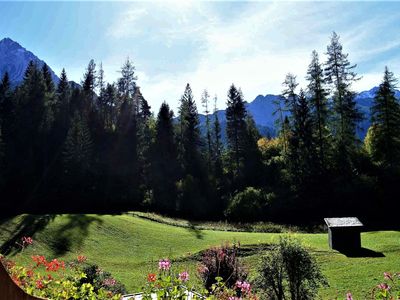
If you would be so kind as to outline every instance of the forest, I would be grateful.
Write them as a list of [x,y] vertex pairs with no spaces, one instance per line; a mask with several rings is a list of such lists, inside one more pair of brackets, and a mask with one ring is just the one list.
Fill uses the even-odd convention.
[[[296,224],[321,223],[323,216],[356,216],[363,219],[395,223],[398,204],[398,184],[400,177],[400,105],[395,96],[396,77],[387,67],[383,68],[382,78],[369,115],[362,115],[356,104],[352,84],[361,78],[356,74],[356,66],[350,62],[337,34],[333,33],[326,51],[327,61],[320,61],[318,52],[313,51],[307,72],[307,86],[299,87],[294,74],[289,74],[284,78],[281,97],[274,104],[278,121],[276,125],[277,137],[264,137],[259,133],[251,115],[247,112],[241,88],[234,84],[227,88],[226,111],[226,142],[221,139],[221,125],[216,112],[216,101],[204,90],[198,107],[189,84],[184,87],[178,111],[173,112],[166,101],[154,112],[138,86],[135,65],[128,59],[122,64],[118,81],[113,83],[105,82],[103,68],[91,60],[84,73],[81,85],[71,85],[64,68],[58,84],[54,84],[48,66],[40,67],[32,62],[28,66],[22,83],[16,86],[11,85],[7,72],[0,82],[0,213],[5,215],[19,213],[59,213],[66,212],[117,213],[130,210],[149,211],[192,219],[223,220],[242,222],[260,220]],[[356,133],[359,122],[370,117],[371,124],[364,141],[359,140]],[[199,110],[206,115],[206,130],[199,130]]]

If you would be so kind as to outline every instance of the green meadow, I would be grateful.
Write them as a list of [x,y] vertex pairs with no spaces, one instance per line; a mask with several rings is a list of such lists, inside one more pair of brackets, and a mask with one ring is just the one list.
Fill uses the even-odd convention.
[[[240,259],[248,268],[251,277],[257,276],[256,269],[259,259],[267,245],[278,242],[280,235],[289,235],[300,240],[316,258],[331,287],[320,290],[321,299],[343,299],[346,292],[351,291],[355,299],[364,299],[368,292],[382,280],[384,271],[400,272],[400,232],[392,231],[367,232],[362,234],[362,246],[366,249],[364,257],[349,257],[328,248],[327,233],[269,233],[241,232],[199,229],[195,226],[179,226],[151,220],[130,214],[121,215],[22,215],[2,221],[0,227],[0,251],[19,264],[31,264],[31,255],[43,255],[49,259],[56,258],[66,260],[73,260],[79,255],[86,255],[89,261],[112,273],[114,277],[125,284],[129,292],[138,292],[146,279],[147,272],[157,272],[157,261],[162,258],[170,258],[176,271],[188,270],[191,275],[191,281],[195,284],[200,284],[196,274],[196,268],[198,264],[198,253],[208,247],[220,245],[225,242],[236,243],[240,242],[242,248],[246,250]],[[34,244],[21,251],[17,250],[16,244],[23,235],[33,236]]]

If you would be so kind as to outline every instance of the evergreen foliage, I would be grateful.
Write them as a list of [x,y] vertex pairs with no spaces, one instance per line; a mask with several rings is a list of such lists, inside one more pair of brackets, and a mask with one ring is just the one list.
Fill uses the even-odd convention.
[[372,145],[371,153],[374,160],[381,163],[385,166],[392,167],[399,164],[400,152],[400,106],[399,101],[395,96],[395,91],[397,80],[392,72],[386,67],[384,73],[383,81],[380,85],[371,108],[371,119],[375,134],[372,140]]

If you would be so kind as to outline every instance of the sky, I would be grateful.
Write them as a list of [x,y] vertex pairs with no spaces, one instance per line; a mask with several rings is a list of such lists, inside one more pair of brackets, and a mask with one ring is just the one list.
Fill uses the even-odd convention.
[[400,78],[400,2],[367,1],[363,2],[254,1],[246,2],[206,1],[183,0],[179,1],[139,2],[75,2],[4,2],[0,0],[0,38],[10,37],[42,59],[59,75],[64,66],[70,79],[79,82],[91,57],[103,65],[106,81],[113,82],[119,77],[118,71],[125,60],[129,57],[136,67],[139,85],[144,96],[148,100],[154,111],[166,100],[175,111],[187,82],[192,87],[198,107],[201,112],[200,95],[205,88],[209,94],[218,98],[218,108],[225,108],[228,88],[232,83],[241,88],[246,101],[251,101],[259,94],[280,94],[285,75],[290,72],[296,75],[301,87],[306,87],[305,77],[312,51],[316,50],[320,55],[321,62],[326,60],[325,54],[332,32],[337,32],[350,61],[358,65],[356,70],[363,78],[352,86],[355,91],[367,90],[379,84],[386,65]]

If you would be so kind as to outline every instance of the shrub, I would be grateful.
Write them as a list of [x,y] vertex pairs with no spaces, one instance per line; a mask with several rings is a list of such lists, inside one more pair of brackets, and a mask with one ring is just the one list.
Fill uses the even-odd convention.
[[220,247],[214,247],[209,249],[204,252],[201,258],[201,263],[198,269],[200,276],[204,283],[205,287],[209,290],[216,281],[216,277],[220,277],[228,288],[233,287],[237,281],[245,280],[247,278],[247,274],[237,257],[239,248],[237,245],[230,246],[227,244]]
[[107,288],[100,288],[96,290],[94,286],[90,283],[81,283],[86,276],[82,271],[80,265],[74,262],[66,265],[65,262],[54,259],[49,261],[43,256],[36,256],[32,256],[33,264],[27,267],[18,266],[13,262],[8,260],[4,257],[0,256],[0,263],[3,263],[14,282],[29,294],[34,296],[46,298],[54,300],[63,299],[111,299],[116,300],[120,299],[121,295],[115,294]]
[[281,238],[278,246],[267,255],[261,258],[258,270],[259,274],[256,280],[257,286],[263,289],[267,292],[268,296],[278,300],[286,299],[299,300],[304,300],[316,298],[319,287],[327,285],[327,281],[313,257],[308,252],[299,242],[286,238]]
[[95,292],[101,289],[105,289],[114,293],[119,294],[126,294],[126,289],[124,285],[118,281],[114,279],[110,273],[101,269],[95,264],[88,264],[83,267],[82,271],[87,275],[79,281],[82,283],[80,284],[89,283],[94,287]]
[[267,202],[267,198],[265,194],[262,190],[251,187],[247,187],[244,191],[238,192],[231,200],[225,213],[228,218],[232,220],[238,221],[242,221],[260,219],[264,210],[264,208]]

